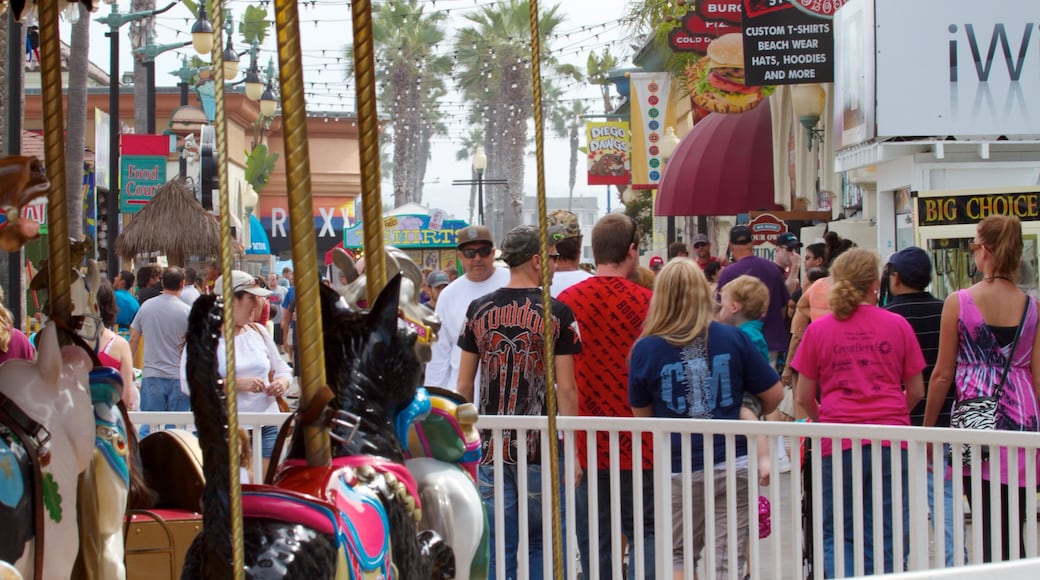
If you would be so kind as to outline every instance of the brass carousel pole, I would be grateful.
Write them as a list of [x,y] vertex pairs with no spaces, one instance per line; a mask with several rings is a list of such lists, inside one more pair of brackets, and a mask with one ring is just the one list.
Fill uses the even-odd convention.
[[544,122],[542,112],[542,88],[540,70],[540,50],[539,13],[537,0],[529,0],[529,11],[531,42],[532,93],[533,97],[536,161],[537,197],[542,285],[544,356],[546,372],[546,412],[548,416],[550,479],[553,533],[552,550],[554,577],[558,580],[564,579],[565,564],[563,554],[562,522],[560,488],[556,482],[560,481],[560,461],[558,444],[554,435],[557,431],[557,403],[555,381],[553,330],[550,289],[551,285],[551,274],[549,269],[544,154]]
[[57,1],[38,2],[40,45],[40,60],[46,172],[51,188],[48,197],[48,218],[49,280],[48,295],[51,311],[47,314],[52,318],[66,321],[72,312],[71,291],[71,271],[69,242],[68,215],[64,153],[63,102],[60,45],[60,36],[58,24],[59,8]]
[[373,304],[379,293],[385,285],[387,277],[384,247],[379,158],[378,127],[375,84],[373,39],[372,34],[372,6],[370,0],[355,0],[352,4],[356,93],[358,122],[362,201],[362,221],[364,236],[366,287],[369,304]]
[[[322,324],[319,297],[318,260],[313,218],[308,144],[298,12],[296,0],[274,0],[281,94],[285,159],[287,178],[293,264],[296,282],[297,337],[299,342],[300,388],[300,407],[306,409],[318,392],[326,383]],[[307,461],[310,466],[328,465],[331,461],[328,428],[316,426],[304,426]]]
[[230,519],[233,577],[237,580],[244,579],[244,554],[240,472],[240,456],[238,452],[238,418],[236,389],[236,369],[234,345],[233,285],[231,281],[233,265],[233,251],[229,198],[227,126],[225,112],[223,54],[223,7],[221,2],[213,2],[211,18],[214,30],[214,40],[211,55],[215,87],[215,116],[214,125],[217,148],[217,171],[219,183],[218,205],[221,240],[221,269],[224,282],[222,286],[223,314],[223,332],[225,339],[225,383],[231,396],[226,397],[228,427],[227,432],[229,451]]

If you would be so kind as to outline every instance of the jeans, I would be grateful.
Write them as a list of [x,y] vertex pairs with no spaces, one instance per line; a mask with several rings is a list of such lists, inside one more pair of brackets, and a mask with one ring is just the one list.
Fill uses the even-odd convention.
[[[954,521],[953,517],[954,511],[954,501],[952,479],[944,479],[943,482],[944,534],[945,566],[949,568],[955,566],[954,551]],[[930,514],[933,522],[936,520],[935,509],[933,479],[933,472],[928,470],[927,479],[927,495]],[[959,564],[965,562],[964,557],[957,560]],[[961,507],[959,500],[956,507]]]
[[[517,563],[519,543],[519,516],[520,510],[518,492],[521,475],[516,464],[503,464],[501,473],[503,488],[500,500],[503,504],[504,518],[504,538],[495,538],[495,475],[493,466],[479,466],[479,489],[487,511],[490,534],[490,545],[489,578],[496,578],[496,541],[504,541],[505,559],[505,579],[518,580]],[[527,521],[528,553],[523,555],[528,563],[528,579],[539,580],[543,578],[543,560],[544,556],[543,537],[548,540],[548,534],[543,534],[542,505],[542,465],[528,465],[526,474],[527,484]],[[561,487],[561,512],[563,508],[563,496]],[[547,547],[551,558],[551,543]],[[562,538],[566,537],[566,532],[562,530]],[[568,561],[565,551],[564,562]]]
[[[846,577],[855,575],[855,545],[862,542],[864,558],[864,574],[874,574],[874,547],[873,524],[875,499],[881,499],[881,514],[883,526],[884,573],[893,573],[896,557],[904,562],[909,548],[909,517],[907,477],[905,468],[900,472],[902,505],[900,521],[896,522],[893,512],[892,454],[897,450],[901,454],[902,466],[906,466],[907,452],[897,447],[881,447],[882,459],[882,473],[872,474],[871,460],[873,445],[862,445],[861,474],[858,478],[862,485],[863,530],[859,534],[854,524],[854,511],[852,449],[841,452],[843,518],[842,523],[843,535],[844,573]],[[835,578],[835,562],[836,542],[832,457],[822,457],[822,506],[824,566],[824,577]],[[893,540],[895,525],[903,526],[903,546],[899,555],[894,552]],[[882,478],[882,498],[876,498],[872,496],[873,480],[876,476]]]
[[[584,579],[591,579],[591,552],[589,515],[594,512],[598,527],[598,550],[599,578],[606,580],[612,579],[613,557],[611,549],[611,533],[612,519],[609,470],[598,470],[596,475],[597,505],[589,507],[589,477],[587,473],[579,484],[576,495],[577,537]],[[643,519],[642,523],[644,563],[644,578],[655,579],[655,547],[653,470],[642,470]],[[633,503],[635,498],[633,472],[622,470],[620,476],[621,532],[631,546],[636,539]],[[635,553],[634,548],[629,554],[628,577],[635,578]]]
[[[155,377],[144,377],[141,382],[140,405],[140,410],[156,412],[171,411],[190,411],[190,398],[180,390],[180,379],[175,379]],[[140,438],[145,437],[149,432],[149,426],[145,425],[140,427]],[[173,425],[167,425],[167,428],[173,428]]]

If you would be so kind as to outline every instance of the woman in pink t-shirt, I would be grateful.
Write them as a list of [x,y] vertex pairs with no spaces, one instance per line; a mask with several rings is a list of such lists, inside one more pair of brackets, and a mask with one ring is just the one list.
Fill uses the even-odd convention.
[[[880,259],[874,251],[852,248],[832,264],[831,313],[809,324],[792,364],[800,376],[797,390],[798,400],[812,420],[827,423],[909,425],[909,412],[924,396],[922,372],[926,364],[911,325],[903,317],[875,306],[880,285]],[[893,513],[893,456],[898,452],[906,465],[906,449],[883,442],[877,450],[867,441],[841,440],[840,458],[832,456],[832,441],[826,438],[821,444],[823,476],[824,573],[829,579],[835,576],[835,528],[832,473],[835,463],[840,463],[843,476],[843,532],[844,574],[850,576],[855,574],[854,545],[863,543],[865,574],[881,573],[874,570],[874,516],[883,519],[884,572],[892,572],[897,558],[902,559],[907,553],[909,534],[907,515],[908,488],[905,470],[901,472],[903,547],[898,553],[893,547],[894,526],[899,525]],[[853,520],[853,445],[860,445],[862,453],[860,462],[864,521],[862,534],[857,533]],[[872,453],[882,454],[882,473],[872,472]],[[881,479],[882,497],[873,497],[873,478]]]
[[[11,313],[4,305],[0,303],[0,362],[15,359],[33,360],[35,356],[35,349],[25,335],[13,326],[13,317]],[[4,299],[3,291],[0,287],[0,302]]]

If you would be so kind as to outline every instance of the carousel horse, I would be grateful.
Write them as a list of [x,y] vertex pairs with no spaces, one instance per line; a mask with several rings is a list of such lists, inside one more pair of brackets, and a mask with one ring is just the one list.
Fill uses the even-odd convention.
[[94,456],[87,469],[80,477],[78,493],[78,519],[80,534],[80,552],[77,560],[75,578],[117,579],[126,577],[123,524],[130,484],[130,470],[129,459],[131,447],[126,420],[119,406],[123,389],[122,377],[118,371],[107,367],[95,367],[90,373],[90,387],[95,423],[95,443]]
[[[311,468],[306,464],[302,428],[295,429],[286,459],[278,468],[271,485],[244,485],[242,491],[246,575],[251,578],[440,578],[454,575],[453,556],[437,535],[417,528],[422,508],[413,478],[404,465],[404,451],[396,433],[393,416],[414,399],[421,367],[415,353],[416,331],[397,317],[401,275],[393,277],[367,314],[348,308],[334,291],[323,286],[320,290],[327,379],[332,387],[314,397],[316,403],[298,413],[299,425],[330,424],[332,465]],[[202,296],[194,304],[186,337],[188,379],[207,479],[203,494],[204,527],[186,555],[182,578],[229,577],[230,560],[228,440],[224,400],[227,395],[216,374],[216,349],[221,328],[222,308],[215,297]]]
[[36,361],[11,360],[0,366],[0,560],[14,563],[25,578],[70,578],[80,539],[76,523],[78,475],[87,469],[93,455],[95,427],[87,388],[92,361],[88,353],[78,346],[59,346],[56,327],[51,322],[41,330]]
[[478,416],[475,406],[465,400],[457,393],[434,387],[426,387],[430,410],[425,417],[408,423],[401,438],[408,442],[406,465],[417,482],[423,507],[421,527],[437,531],[453,549],[459,577],[474,579],[487,579],[490,553],[490,532],[485,507],[476,484],[478,466],[480,459],[480,436],[475,427]]
[[[399,305],[401,318],[417,333],[416,351],[421,365],[430,361],[431,349],[441,325],[439,317],[419,302],[419,290],[424,284],[421,270],[407,255],[404,251],[388,245],[385,249],[387,273],[388,277],[400,272],[404,277],[401,283]],[[334,248],[333,253],[333,263],[346,276],[347,284],[338,290],[350,307],[357,309],[365,309],[367,292],[366,277],[363,272],[363,261],[355,262],[353,258],[341,248]]]
[[40,223],[22,217],[23,210],[36,199],[46,195],[50,187],[50,183],[43,169],[42,163],[35,157],[16,156],[2,156],[0,160],[0,249],[11,252],[20,249],[26,242],[39,236]]

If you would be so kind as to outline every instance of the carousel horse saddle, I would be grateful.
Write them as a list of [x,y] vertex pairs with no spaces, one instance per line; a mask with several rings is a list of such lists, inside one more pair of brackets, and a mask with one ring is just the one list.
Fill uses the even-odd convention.
[[205,481],[203,470],[202,453],[195,435],[188,431],[177,429],[171,429],[152,433],[140,441],[139,447],[143,469],[147,485],[156,495],[155,507],[164,508],[182,509],[196,512],[200,511],[202,491]]
[[320,477],[328,477],[324,500],[306,493],[268,485],[243,485],[242,500],[243,516],[248,518],[271,519],[287,523],[298,524],[335,538],[340,563],[349,562],[350,578],[367,577],[376,571],[380,577],[389,578],[390,570],[387,563],[390,558],[390,525],[383,505],[373,493],[364,491],[348,484],[340,469],[331,471],[326,468],[314,468]]
[[25,544],[34,537],[33,496],[33,469],[30,457],[20,440],[8,428],[0,427],[0,561],[15,562],[22,554]]

